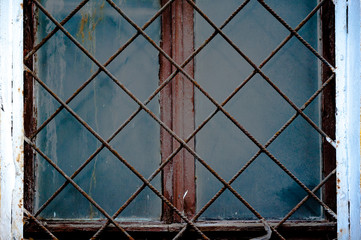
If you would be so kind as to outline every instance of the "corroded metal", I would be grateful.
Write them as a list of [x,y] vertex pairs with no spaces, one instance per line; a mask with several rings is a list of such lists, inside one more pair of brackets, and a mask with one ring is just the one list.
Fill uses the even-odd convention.
[[[137,30],[136,34],[131,38],[104,64],[99,63],[63,26],[70,18],[86,4],[88,0],[83,1],[63,20],[59,23],[52,16],[37,0],[32,0],[35,4],[57,27],[49,34],[27,55],[26,59],[30,58],[39,48],[59,30],[63,32],[82,52],[98,66],[98,70],[74,92],[70,98],[64,102],[36,76],[34,72],[27,68],[27,72],[62,105],[37,129],[33,135],[26,139],[27,143],[42,156],[60,173],[66,178],[66,182],[41,206],[34,216],[28,215],[36,222],[36,218],[63,189],[70,183],[107,218],[106,222],[91,239],[97,239],[107,226],[112,223],[130,239],[132,238],[114,219],[132,202],[145,187],[149,187],[159,198],[187,224],[177,235],[175,239],[181,237],[188,227],[193,228],[204,240],[209,238],[194,224],[197,219],[227,188],[259,219],[265,223],[279,238],[284,239],[276,229],[283,223],[310,197],[314,199],[332,216],[336,219],[336,214],[314,193],[335,173],[333,172],[328,176],[315,188],[311,190],[305,185],[276,158],[266,148],[300,115],[323,137],[333,146],[335,142],[303,112],[306,108],[334,78],[334,74],[321,86],[301,108],[297,107],[260,69],[294,36],[300,40],[312,53],[333,70],[335,69],[303,39],[297,32],[320,8],[326,0],[321,1],[312,11],[294,30],[268,6],[263,1],[259,0],[262,5],[292,33],[257,67],[221,30],[248,4],[249,0],[243,2],[219,28],[200,10],[192,0],[186,0],[214,29],[214,33],[197,49],[191,53],[189,57],[185,59],[172,58],[143,31],[176,0],[169,0],[142,28],[135,24],[112,0],[106,0],[123,18]],[[278,224],[274,227],[268,224],[258,211],[251,206],[231,185],[238,177],[261,153],[265,153],[273,161],[299,185],[309,194]],[[223,108],[237,92],[256,74],[260,74],[296,112],[265,145],[261,144]],[[174,158],[181,150],[185,150],[205,167],[213,175],[222,183],[223,188],[190,220],[175,203],[170,201],[150,183]],[[190,143],[194,137],[209,121],[219,110],[260,149],[228,183],[196,153]],[[131,98],[140,106],[112,135],[109,139],[105,140],[71,109],[68,105],[100,72],[104,72],[115,83]],[[194,58],[216,35],[221,35],[255,70],[220,104],[197,83],[186,68]],[[76,184],[73,180],[95,157],[105,147],[140,179],[143,183],[112,217],[107,213],[86,193]],[[64,108],[94,136],[102,143],[100,147],[70,176],[66,175],[56,164],[37,148],[32,139]],[[141,111],[148,113],[172,138],[176,145],[173,151],[161,164],[148,179],[143,176],[121,156],[114,149],[109,143]],[[120,53],[136,39],[140,34],[173,66],[174,70],[158,87],[147,100],[143,103],[118,80],[106,68]],[[147,107],[148,103],[163,89],[178,77],[178,73],[182,73],[182,80],[187,79],[191,85],[197,89],[216,106],[216,110],[210,115],[184,140],[184,136],[171,129],[153,113]],[[184,62],[179,64],[180,60]]]

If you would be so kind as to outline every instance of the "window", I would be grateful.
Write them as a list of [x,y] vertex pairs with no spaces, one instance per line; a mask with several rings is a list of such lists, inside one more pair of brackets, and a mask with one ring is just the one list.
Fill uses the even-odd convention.
[[[25,108],[29,114],[26,125],[27,158],[26,167],[28,177],[26,194],[29,216],[44,220],[47,230],[61,236],[83,231],[86,236],[123,232],[123,236],[145,234],[149,231],[172,238],[188,234],[193,237],[217,236],[219,230],[232,236],[235,232],[245,230],[249,236],[260,236],[264,228],[256,220],[276,221],[271,230],[269,222],[264,221],[264,226],[275,236],[291,236],[295,223],[306,228],[310,225],[324,237],[335,229],[334,176],[334,101],[333,70],[332,3],[328,1],[266,1],[225,2],[199,0],[195,3],[191,1],[81,1],[35,1],[27,5],[28,36],[36,36],[35,41],[29,37],[25,62],[27,69],[26,96],[36,101],[26,101]],[[45,226],[38,222],[27,227],[27,234],[36,236],[36,226]],[[33,34],[32,3],[34,2],[37,32]],[[182,223],[172,230],[169,223]]]

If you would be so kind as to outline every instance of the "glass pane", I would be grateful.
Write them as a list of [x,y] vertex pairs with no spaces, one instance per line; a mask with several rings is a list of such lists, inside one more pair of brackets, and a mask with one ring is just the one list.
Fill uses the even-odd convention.
[[[264,218],[279,219],[285,216],[307,193],[271,160],[267,155],[261,154],[240,176],[232,185]],[[263,145],[291,118],[295,110],[257,73],[225,106],[226,110]],[[259,149],[222,113],[218,112],[214,118],[196,135],[196,151],[228,182]],[[261,70],[300,108],[320,85],[318,62],[316,57],[296,39],[292,38]],[[196,58],[195,79],[203,87],[221,104],[232,92],[239,85],[252,73],[253,69],[222,37],[216,36]],[[252,1],[224,28],[224,33],[258,66],[290,33],[268,12],[256,1]],[[311,189],[319,183],[321,175],[320,157],[321,137],[302,117],[298,117],[267,149],[307,186]],[[257,218],[231,193],[227,191],[200,217],[204,219],[253,219]],[[297,26],[317,4],[317,0],[305,1],[270,0],[266,2],[293,28]],[[198,211],[210,200],[219,189],[223,187],[202,165],[197,164],[196,172],[197,178],[197,207]],[[216,1],[197,0],[197,4],[219,27],[241,3],[238,1]],[[216,108],[199,92],[195,92],[196,125],[200,124]],[[195,37],[196,47],[200,46],[214,31],[200,15],[195,15]],[[299,32],[314,48],[318,49],[317,34],[318,18],[315,14]],[[316,219],[321,217],[321,209],[317,203],[311,200],[293,215],[293,219]],[[320,100],[316,99],[305,112],[316,124],[320,125]]]
[[[104,63],[135,34],[136,30],[105,1],[91,0],[64,26],[99,62]],[[40,78],[65,102],[78,88],[98,70],[97,66],[66,37],[62,32],[58,31],[37,53],[37,72]],[[138,105],[104,73],[100,73],[95,78],[69,105],[82,119],[104,139],[108,139],[126,120],[134,112],[138,109]],[[103,208],[112,215],[143,183],[113,155],[108,149],[104,148],[83,170],[74,180],[84,190]],[[72,116],[64,109],[41,131],[37,138],[38,147],[70,176],[101,146],[100,142],[93,136]],[[157,87],[159,67],[157,50],[140,35],[106,68],[138,98],[144,102]],[[112,147],[146,178],[160,165],[160,147],[159,126],[146,112],[142,111],[110,142]],[[68,185],[60,195],[41,213],[41,217],[48,218],[86,219],[103,218],[102,214],[93,206],[72,186]],[[161,201],[147,188],[120,214],[119,219],[136,220],[159,220],[161,212]],[[37,187],[35,208],[39,208],[64,182],[64,178],[59,174],[42,158],[38,156],[36,177]],[[117,1],[118,6],[134,21],[141,26],[153,16],[160,7],[160,2],[151,0],[133,1]],[[37,120],[39,126],[60,106],[40,85],[37,89]],[[60,22],[81,2],[72,0],[62,1],[42,0],[43,6]],[[38,19],[37,40],[41,41],[54,27],[50,20],[39,10]],[[160,19],[156,19],[145,31],[156,43],[160,43]],[[155,114],[159,116],[159,103],[157,97],[147,105]],[[160,177],[151,182],[157,189],[161,190]]]

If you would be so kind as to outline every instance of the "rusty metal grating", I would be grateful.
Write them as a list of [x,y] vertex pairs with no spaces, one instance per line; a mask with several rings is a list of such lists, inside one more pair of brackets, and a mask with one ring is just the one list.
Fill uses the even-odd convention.
[[[89,0],[84,0],[63,20],[59,22],[50,14],[38,0],[29,0],[57,26],[47,36],[26,55],[25,62],[29,59],[56,33],[61,30],[99,69],[75,91],[72,96],[65,101],[59,98],[36,74],[28,65],[24,64],[25,71],[49,93],[61,105],[35,132],[32,136],[26,136],[25,141],[67,180],[33,215],[25,209],[25,215],[41,227],[52,239],[57,238],[36,218],[68,184],[72,185],[96,208],[106,217],[107,221],[95,234],[91,239],[98,239],[109,224],[113,224],[129,239],[134,239],[115,219],[147,186],[186,223],[186,224],[174,239],[180,239],[189,226],[204,239],[209,239],[195,224],[197,220],[212,203],[227,189],[241,202],[279,238],[284,239],[277,229],[304,203],[310,198],[316,200],[335,220],[338,216],[315,194],[335,173],[335,169],[317,185],[314,189],[310,189],[303,183],[276,158],[267,148],[299,115],[331,145],[335,148],[335,142],[303,112],[307,107],[324,89],[335,78],[334,67],[297,33],[304,24],[319,10],[326,0],[321,1],[296,28],[292,28],[269,6],[262,0],[257,0],[268,12],[288,30],[289,34],[263,62],[258,67],[222,30],[251,0],[246,0],[235,10],[221,26],[216,26],[204,12],[191,0],[186,0],[214,30],[213,34],[181,64],[177,64],[172,58],[145,33],[145,29],[167,9],[173,2],[182,0],[170,0],[143,26],[139,26],[131,19],[111,0],[105,0],[111,6],[138,32],[116,51],[103,65],[88,51],[64,28],[64,24],[70,20]],[[231,185],[261,153],[265,154],[309,194],[296,206],[275,226],[270,226],[266,219],[243,198]],[[151,184],[151,180],[155,178],[181,149],[185,149],[214,176],[224,185],[214,196],[193,218],[189,219],[179,210],[158,190]],[[298,107],[262,72],[262,67],[293,37],[297,38],[317,58],[333,72],[319,89],[314,93],[302,107]],[[223,107],[257,74],[263,78],[294,110],[295,114],[263,145],[258,141],[233,117]],[[219,111],[225,116],[259,148],[258,152],[227,182],[198,155],[188,144],[189,142]],[[102,71],[140,107],[107,139],[104,139],[85,122],[68,104]],[[222,103],[218,103],[208,92],[199,85],[193,77],[184,70],[185,66],[194,59],[197,54],[217,35],[221,36],[254,70]],[[178,148],[174,150],[152,175],[147,178],[141,174],[108,143],[131,122],[140,111],[144,111],[152,118],[180,144]],[[143,183],[125,203],[112,216],[102,208],[73,180],[97,155],[104,148],[108,149],[111,153],[139,178]],[[102,144],[70,177],[40,150],[33,141],[37,134],[64,109],[65,109]],[[158,93],[173,80],[177,74],[181,74],[197,88],[216,107],[215,111],[211,114],[184,140],[159,119],[147,106]],[[146,101],[142,102],[128,89],[106,67],[133,42],[140,35],[146,39],[153,47],[173,65],[176,70],[152,93]]]

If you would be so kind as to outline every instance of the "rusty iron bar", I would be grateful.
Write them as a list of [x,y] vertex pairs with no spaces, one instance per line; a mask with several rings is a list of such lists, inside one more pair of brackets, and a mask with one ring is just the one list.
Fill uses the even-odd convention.
[[[218,180],[225,184],[227,184],[225,180],[220,177],[213,169],[209,167],[203,159],[202,159],[180,138],[170,129],[145,106],[122,84],[103,66],[78,42],[50,15],[38,1],[34,0],[36,4],[53,23],[57,25],[68,38],[77,46],[95,63],[120,87],[140,106],[155,120],[183,146],[205,166],[212,174],[218,178]],[[161,194],[140,174],[123,158],[91,128],[87,124],[66,104],[60,99],[42,82],[36,77],[34,73],[27,69],[44,88],[60,103],[86,128],[100,141],[120,160],[150,188],[154,192],[166,203],[176,212],[181,216],[181,218],[187,222],[190,221],[177,209]],[[148,39],[151,43],[159,48],[144,32],[125,15],[123,17],[134,26],[135,26],[140,33]],[[231,186],[227,186],[239,199],[247,204],[247,203]],[[168,55],[165,56],[178,67],[177,68],[182,72],[186,74]],[[111,2],[118,12],[123,12],[111,1],[107,2]],[[202,232],[200,232],[195,226],[191,226],[197,231],[204,236]],[[163,53],[162,49],[158,49]],[[249,207],[253,209],[250,205]]]
[[[196,81],[185,72],[181,70],[181,71],[187,78],[189,80],[215,105],[219,110],[223,112],[225,116],[235,124],[252,142],[256,145],[282,169],[287,174],[296,182],[318,202],[323,206],[330,211],[329,207],[325,204],[306,186],[294,175],[278,160],[261,144],[257,140],[240,124],[220,105],[212,98],[209,95]],[[279,94],[282,94],[283,98],[288,100],[289,102],[294,108],[304,119],[308,119],[312,123],[314,128],[322,133],[321,135],[326,135],[326,139],[330,144],[334,142],[320,129],[296,106],[290,101],[288,97],[281,92],[280,89],[271,82],[253,62],[250,62],[258,72],[260,74],[266,78],[269,82],[272,87],[277,90]],[[224,38],[228,39],[229,42],[243,54],[233,43],[228,37],[224,35],[222,31],[217,27],[207,18],[217,30]],[[176,67],[180,67],[175,63],[174,63]],[[206,167],[210,172],[212,171]],[[192,2],[193,6],[195,4]],[[191,2],[190,0],[186,1]],[[206,16],[203,14],[205,18]],[[200,161],[204,166],[204,164]]]
[[[271,53],[259,66],[260,69],[264,67],[266,63],[268,63],[273,57],[276,53],[278,53],[281,48],[293,37],[293,33],[291,32]],[[299,24],[295,29],[295,31],[299,31],[307,22],[320,8],[327,0],[322,0]],[[226,103],[231,100],[234,96],[251,78],[257,74],[257,73],[255,69],[243,82],[243,83],[236,88],[230,96],[223,102]]]
[[[186,148],[189,147],[185,145]],[[208,169],[211,171],[213,169]],[[66,31],[63,32],[66,33]],[[152,115],[153,114],[149,113],[150,114]],[[91,57],[90,55],[89,57]],[[63,30],[63,29],[62,28],[62,30]],[[69,37],[69,36],[68,35],[68,37]],[[93,60],[93,59],[92,58],[92,60]],[[147,109],[146,108],[146,110],[147,110]],[[221,110],[222,110],[222,109],[221,108]],[[161,122],[160,123],[161,125]],[[176,139],[176,136],[175,137]],[[199,160],[200,160],[200,159],[199,158]],[[286,170],[287,170],[287,169],[286,168]]]
[[[120,15],[125,19],[135,28],[163,55],[189,80],[221,111],[256,145],[269,157],[287,174],[328,211],[333,211],[320,199],[305,185],[293,174],[278,160],[261,144],[219,104],[187,73],[171,58],[143,31],[128,17],[124,13],[112,0],[107,0]],[[159,124],[164,125],[164,129],[169,133],[195,157],[203,166],[207,168],[209,172],[213,175],[220,181],[240,200],[245,203],[247,202],[222,178],[192,149],[181,139],[161,121],[151,112],[148,112],[145,106],[142,106]],[[289,100],[291,104],[295,107],[301,116],[310,120],[314,124],[303,112],[288,99],[262,72],[256,65],[245,56],[253,65],[260,75],[261,74],[268,79],[270,84],[276,89],[278,89],[279,92],[284,98]],[[204,18],[205,16],[215,29],[235,47],[237,48],[240,54],[243,54],[223,33],[219,28],[214,25],[214,23],[209,20],[209,18],[202,13]],[[196,7],[192,1],[186,0],[192,3],[192,6]],[[322,130],[315,126],[316,128],[324,134]],[[200,11],[199,9],[196,11]]]
[[286,21],[279,16],[271,7],[264,2],[264,0],[257,0],[270,14],[274,17],[289,31],[294,34],[295,37],[306,47],[321,61],[330,68],[332,72],[335,72],[335,68],[324,58],[306,41],[290,26],[286,23]]
[[[309,199],[309,195],[307,195],[283,218],[275,227],[276,228],[277,228],[283,224],[294,212],[298,209]],[[336,169],[335,169],[325,177],[325,178],[311,191],[316,192],[333,176],[336,172]]]
[[[66,181],[38,210],[34,216],[38,216],[49,204],[69,183]],[[86,167],[89,162],[105,147],[103,144],[72,174],[71,179],[75,178],[82,169]],[[121,126],[121,127],[116,130],[107,141],[108,143],[135,117],[141,110],[140,106]],[[105,66],[109,64],[117,55],[121,53],[121,51],[125,49],[125,47],[129,45],[138,35],[138,32],[110,58],[105,65]],[[144,29],[152,23],[157,16],[170,4],[175,0],[170,0],[143,26]],[[64,107],[61,105],[54,114],[45,121],[42,126],[45,127]],[[66,102],[67,105],[85,86],[81,86]],[[100,71],[99,69],[94,75],[83,84],[88,84]],[[151,98],[143,104],[147,105],[152,99]],[[36,137],[35,133],[32,137]],[[37,130],[40,131],[42,127]],[[160,87],[159,91],[162,89]]]
[[[117,50],[115,54],[114,54],[105,62],[104,67],[106,67],[120,54],[141,34],[138,32],[132,36],[124,45]],[[72,94],[72,96],[67,99],[65,103],[69,104],[89,83],[102,71],[101,68],[97,68],[99,69],[87,80]],[[31,139],[32,139],[57,115],[60,111],[64,109],[64,107],[60,106],[48,119],[44,121],[40,127],[36,130],[30,138]],[[163,5],[161,9],[159,9],[155,15],[143,25],[142,30],[145,30],[149,25],[153,23],[156,18],[175,0],[170,0],[164,5]]]
[[[66,187],[69,182],[65,182],[37,211],[36,216],[40,214],[43,209]],[[207,39],[193,54],[182,64],[182,67],[189,63],[194,57],[197,54],[205,47],[216,34],[216,31],[212,36]],[[82,165],[71,177],[73,179],[91,160],[105,147],[103,145],[94,152]],[[140,107],[136,112],[134,112],[122,126],[112,135],[108,141],[109,142],[130,122],[141,109]],[[242,10],[249,1],[250,0],[246,0],[241,6],[236,9],[233,13],[224,23],[220,28],[224,28],[233,18],[238,12]],[[161,86],[156,90],[154,94],[151,95],[145,105],[147,105],[152,99],[175,75],[170,76],[168,81]],[[170,4],[174,0],[167,2],[159,12]],[[158,172],[159,172],[164,168],[165,164],[161,166]],[[155,173],[149,181],[158,174],[159,173]],[[181,145],[174,155],[182,148]],[[165,163],[167,163],[173,157],[170,157]],[[122,210],[120,207],[120,212],[116,215],[119,215]],[[153,22],[152,18],[149,22]],[[176,73],[179,71],[176,69]],[[128,205],[131,201],[128,201]],[[143,27],[144,29],[147,24]],[[135,198],[136,194],[134,197]]]
[[[195,55],[204,47],[205,47],[210,40],[215,36],[216,36],[217,32],[215,31],[197,50],[196,49],[180,67],[183,67],[192,60]],[[113,216],[114,218],[118,216],[133,199],[144,189],[145,185],[143,185],[123,204]],[[298,31],[318,10],[327,0],[323,0],[317,5],[295,29]],[[292,32],[265,60],[261,63],[260,68],[264,66],[288,41],[293,35]],[[150,181],[159,173],[168,162],[170,160],[181,150],[182,146],[180,146],[164,161],[157,171],[153,173],[149,180]],[[248,0],[239,6],[231,15],[221,26],[220,29],[223,29],[240,10],[244,8],[244,6],[250,1]],[[197,132],[201,130],[201,129],[218,111],[218,109],[197,128],[185,141],[187,143],[194,137]],[[105,223],[91,239],[97,239],[105,228],[109,223]],[[240,89],[243,85],[241,84],[234,93],[229,96],[222,104],[223,107]],[[177,68],[169,77],[165,82],[167,82],[178,72]],[[155,93],[151,95],[150,100],[159,92],[155,91]],[[249,76],[249,79],[253,77],[256,72],[254,71],[253,75]]]
[[36,146],[31,140],[26,137],[24,137],[25,142],[28,144],[38,153],[58,172],[72,184],[74,188],[76,188],[82,195],[108,219],[129,239],[134,240],[114,219],[102,208],[78,185],[62,170],[47,156],[38,148]]
[[[111,4],[127,21],[139,31],[141,31],[143,36],[154,46],[176,67],[189,79],[193,82],[193,84],[205,94],[215,105],[217,104],[214,99],[211,98],[206,92],[202,90],[194,80],[186,73],[165,53],[158,46],[134,23],[115,5],[113,1],[107,0],[107,2]],[[302,183],[286,168],[277,160],[264,148],[263,151],[272,159],[290,176],[310,194],[317,200],[322,205],[326,208],[328,207]],[[248,137],[256,143],[257,143],[262,147],[251,135],[226,112],[222,108],[222,107],[218,105],[218,108],[224,112],[227,117],[231,119],[244,133],[248,133]],[[218,176],[219,175],[202,160],[204,159],[199,158],[196,153],[191,152],[201,163],[203,165],[215,176],[219,179],[218,180],[225,184],[224,180]],[[228,184],[227,188],[229,188],[236,196],[238,198],[244,203],[244,199],[232,188]],[[254,210],[249,204],[249,209]],[[184,145],[185,148],[188,148],[188,145]],[[257,215],[255,211],[254,214]]]
[[[83,164],[72,174],[70,178],[73,179],[92,161],[105,146],[106,145],[102,144]],[[35,217],[39,215],[53,200],[69,183],[69,181],[65,181],[62,186],[58,188],[48,200],[39,208],[35,214]],[[140,111],[140,107],[136,112],[132,114],[131,118],[121,125],[121,127],[113,134],[111,136],[107,141],[109,144],[113,138],[132,120]]]
[[191,4],[196,11],[224,38],[232,47],[235,50],[257,71],[257,73],[261,75],[269,84],[282,98],[288,102],[291,107],[295,110],[317,131],[334,147],[336,147],[336,145],[334,141],[321,129],[306,115],[280,90],[270,79],[270,78],[265,75],[257,65],[252,62],[223,32],[223,31],[216,26],[209,18],[209,17],[200,10],[192,0],[187,0],[187,2]]
[[[183,62],[181,66],[182,68],[186,66],[217,34],[215,31],[207,40],[205,40],[203,44],[196,50]],[[173,151],[173,153],[169,156],[167,158],[160,166],[148,179],[149,182],[162,170],[183,147],[180,145],[177,149]],[[130,198],[123,204],[113,216],[115,218],[133,201],[136,197],[146,186],[144,183],[142,186],[138,188],[136,192],[134,192]],[[148,99],[145,105],[147,105],[158,93],[164,86],[170,82],[179,71],[177,68],[153,93]],[[220,28],[224,28],[236,15],[240,11],[243,9],[250,0],[246,0],[245,2],[238,7],[222,25]],[[105,229],[109,223],[109,221],[107,221],[95,234],[91,239],[97,239],[100,235]],[[188,143],[200,129],[195,132],[184,141]],[[130,116],[126,122],[130,122],[132,118],[139,110],[135,112]]]
[[[167,199],[148,181],[132,166],[128,162],[111,146],[97,133],[77,114],[64,102],[60,98],[42,81],[35,75],[36,74],[24,65],[25,70],[32,75],[35,80],[57,101],[62,105],[63,105],[68,112],[83,126],[95,137],[103,144],[104,144],[107,149],[131,171],[157,195],[165,203],[175,212],[186,222],[190,224],[194,229],[198,233],[202,236],[203,239],[210,239],[202,233],[193,223],[190,223],[186,216],[181,212]],[[171,134],[180,141],[183,141],[175,134],[148,109],[142,104],[143,108],[152,116],[160,122],[166,129]],[[69,177],[65,178],[71,183],[74,181]],[[140,101],[137,99],[138,103]]]
[[[107,0],[108,3],[112,5],[115,10],[135,28],[140,31],[143,36],[162,54],[177,68],[181,71],[184,76],[185,76],[205,95],[235,124],[252,139],[261,147],[263,146],[255,140],[253,136],[248,133],[236,120],[229,115],[229,113],[224,110],[213,98],[209,96],[209,94],[200,87],[194,79],[190,76],[171,58],[145,33],[128,17],[124,13],[112,0]],[[163,128],[170,134],[185,148],[213,175],[224,185],[254,214],[260,219],[264,219],[245,199],[226,182],[223,178],[219,176],[217,172],[208,165],[201,157],[180,138],[171,130],[166,126]],[[156,116],[150,112],[149,113],[157,122],[163,126],[164,123],[162,121],[158,121]],[[268,152],[274,159],[274,157],[264,148],[264,151]],[[288,171],[289,175],[293,175],[286,169],[283,171]],[[302,186],[309,190],[305,185]],[[274,229],[273,229],[276,233],[278,232]],[[298,181],[300,180],[295,177]],[[313,196],[316,198],[318,196]]]
[[[88,56],[95,63],[120,87],[154,119],[183,146],[204,166],[220,181],[240,200],[244,203],[248,204],[231,186],[227,184],[225,180],[222,178],[201,158],[189,146],[161,121],[145,106],[122,84],[87,51],[79,43],[41,6],[39,2],[35,0],[36,5],[62,30],[64,34]],[[266,149],[245,129],[233,118],[206,92],[181,68],[175,63],[173,59],[168,56],[154,41],[122,12],[120,8],[115,5],[113,1],[107,0],[113,7],[155,47],[177,68],[210,100],[243,132],[260,148],[278,165],[306,191],[322,205],[326,208],[329,208],[296,177],[283,165]],[[107,148],[112,149],[108,144],[93,131],[103,143],[107,145]],[[146,181],[141,174],[139,177],[146,182]],[[153,191],[158,191],[155,189],[153,190],[149,182],[147,182]],[[218,27],[217,31],[222,34],[222,33]],[[165,197],[161,193],[159,197]],[[250,206],[249,204],[249,209],[254,209]],[[116,151],[112,152],[117,155]],[[124,164],[128,164],[125,160]],[[256,214],[257,212],[255,210],[254,214]],[[187,218],[187,222],[189,222]]]
[[[42,39],[42,41],[33,48],[24,58],[24,62],[25,62],[36,53],[38,49],[42,47],[59,29],[60,28],[56,26],[46,37]],[[86,3],[90,1],[88,0],[83,0],[70,14],[63,19],[60,23],[62,25],[66,24]]]
[[[95,63],[120,87],[140,106],[155,120],[196,158],[215,176],[218,180],[227,185],[226,181],[222,178],[196,153],[180,138],[160,120],[143,104],[122,84],[103,66],[78,42],[48,13],[38,1],[34,0],[37,6],[47,15],[50,20],[58,26],[65,35],[78,47]],[[92,129],[80,118],[75,112],[52,92],[47,86],[36,77],[37,81],[60,103],[85,127],[100,141],[121,161],[135,174],[154,192],[182,218],[185,222],[189,223],[189,220],[177,209],[157,190],[123,158],[107,143]],[[170,60],[181,72],[189,77],[189,75],[182,69],[166,54],[151,40],[137,25],[132,22],[140,33],[147,38],[153,45],[158,47],[160,51],[164,53],[168,60]],[[257,215],[262,219],[256,211],[235,191],[232,187],[228,185],[229,190],[240,200],[255,212],[253,213]],[[207,238],[196,226],[191,223],[190,224],[203,238]],[[122,12],[111,0],[110,2],[116,7],[118,12]],[[32,74],[36,75],[28,69],[27,69]],[[127,19],[131,21],[128,17]]]
[[[209,207],[226,189],[225,187],[222,187],[202,208],[190,221],[195,222]],[[295,113],[267,142],[264,147],[268,147],[299,115],[298,113]],[[320,89],[317,90],[302,107],[301,106],[302,111],[306,109],[308,105],[312,103],[312,102],[323,90],[334,78],[335,74],[332,74],[323,84]],[[262,152],[260,149],[231,179],[228,183],[231,184],[243,173],[250,164],[256,160],[256,159]],[[172,240],[179,239],[187,229],[187,226],[185,226]],[[331,215],[336,219],[337,216],[332,211]]]
[[23,210],[26,215],[32,220],[43,230],[52,238],[50,239],[57,240],[59,239],[54,235],[53,234],[49,229],[48,229],[37,219],[26,209],[24,208]]

